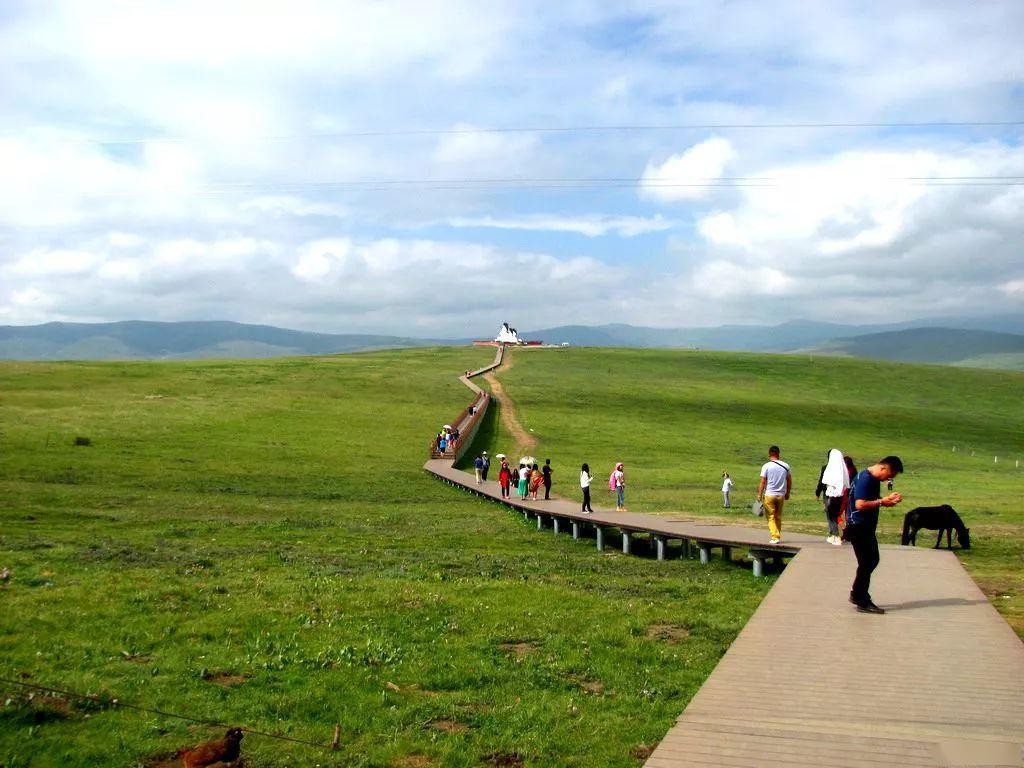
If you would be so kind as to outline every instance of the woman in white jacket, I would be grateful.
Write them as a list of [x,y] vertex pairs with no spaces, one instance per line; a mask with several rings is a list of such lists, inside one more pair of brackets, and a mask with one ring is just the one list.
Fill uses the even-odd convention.
[[581,468],[580,481],[583,496],[582,505],[582,512],[586,514],[594,513],[591,505],[590,486],[593,480],[588,464],[584,463]]
[[845,491],[850,487],[850,479],[842,452],[837,449],[830,449],[828,456],[828,461],[822,473],[820,483],[824,486],[825,502],[825,512],[829,529],[829,534],[826,539],[828,543],[838,546],[842,545],[838,521],[842,508],[842,504]]

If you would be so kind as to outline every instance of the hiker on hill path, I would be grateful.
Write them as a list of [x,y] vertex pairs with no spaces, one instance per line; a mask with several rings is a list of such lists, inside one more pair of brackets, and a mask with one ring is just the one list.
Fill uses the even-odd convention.
[[723,508],[727,509],[731,508],[730,499],[730,493],[733,486],[733,482],[728,472],[724,470],[722,474],[723,480],[722,490],[723,498]]
[[542,469],[542,480],[545,491],[544,500],[550,500],[550,492],[552,484],[552,471],[550,464],[550,459],[546,459],[544,467]]
[[479,455],[474,459],[475,476],[477,485],[482,483],[483,463],[483,459],[481,455]]
[[511,471],[507,460],[502,459],[499,471],[498,479],[501,490],[501,494],[502,498],[508,498],[510,494],[509,490],[511,482]]
[[770,533],[770,544],[777,544],[781,542],[782,528],[782,513],[784,501],[789,499],[792,485],[792,477],[789,465],[780,459],[780,449],[776,444],[769,447],[768,456],[769,460],[761,467],[758,499],[763,503]]
[[487,453],[487,451],[483,451],[481,456],[482,460],[482,468],[481,475],[483,481],[487,481],[488,474],[490,465],[490,459]]

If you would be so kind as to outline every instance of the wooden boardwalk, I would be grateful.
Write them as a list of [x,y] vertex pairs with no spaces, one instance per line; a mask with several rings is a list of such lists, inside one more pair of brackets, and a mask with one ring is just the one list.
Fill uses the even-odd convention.
[[[454,469],[451,458],[429,460],[424,468],[446,482],[496,500],[537,521],[538,527],[580,536],[586,527],[594,531],[597,547],[619,546],[628,553],[637,534],[651,537],[661,558],[667,541],[678,540],[699,550],[703,562],[714,547],[728,559],[738,549],[793,559],[710,676],[645,764],[648,768],[786,766],[834,768],[1024,766],[1024,646],[950,552],[882,545],[880,565],[872,579],[872,597],[888,612],[883,616],[859,613],[846,601],[856,564],[851,548],[827,545],[822,537],[786,533],[780,547],[768,547],[765,527],[714,525],[693,519],[615,512],[595,507],[595,515],[582,515],[578,501],[501,499],[496,481],[477,484],[473,475]],[[620,540],[609,540],[608,531],[618,532]]]

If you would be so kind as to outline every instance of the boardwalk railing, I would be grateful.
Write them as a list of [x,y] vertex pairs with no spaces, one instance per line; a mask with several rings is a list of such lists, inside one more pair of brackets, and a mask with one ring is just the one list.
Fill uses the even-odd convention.
[[474,401],[459,413],[458,417],[449,423],[459,430],[459,437],[446,446],[444,453],[439,450],[437,437],[431,442],[430,451],[431,459],[447,458],[456,463],[465,455],[473,441],[485,416],[491,401],[491,395],[472,382],[471,378],[493,370],[502,364],[504,352],[504,345],[498,345],[494,360],[491,364],[472,371],[467,371],[459,380],[475,393]]

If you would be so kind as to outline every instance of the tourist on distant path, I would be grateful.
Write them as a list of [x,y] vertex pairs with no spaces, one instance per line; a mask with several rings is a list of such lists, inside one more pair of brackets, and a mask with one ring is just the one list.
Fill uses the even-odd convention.
[[823,469],[819,484],[824,487],[825,512],[829,531],[826,541],[834,546],[842,546],[842,541],[840,535],[839,520],[842,510],[844,495],[851,485],[842,453],[837,448],[829,451],[827,464]]
[[528,490],[529,476],[530,472],[525,463],[520,463],[519,467],[518,484],[518,494],[523,501],[527,498]]
[[844,532],[844,538],[852,543],[858,564],[849,599],[861,613],[885,614],[883,609],[874,604],[869,592],[871,575],[880,559],[876,533],[879,507],[893,507],[902,501],[902,495],[895,492],[881,498],[881,482],[890,480],[905,469],[899,456],[887,456],[858,474],[851,487],[848,522]]
[[582,491],[582,507],[581,511],[585,514],[592,514],[590,486],[594,478],[590,474],[590,469],[588,463],[583,463],[581,468],[580,479],[580,484]]
[[723,508],[727,509],[731,508],[730,499],[730,493],[733,486],[733,482],[728,472],[726,471],[722,472],[723,481],[722,489],[723,499]]
[[490,465],[490,459],[486,451],[482,451],[482,478],[486,483],[487,479]]
[[[845,520],[848,520],[849,514],[849,506],[850,486],[844,490],[840,514],[838,522],[841,527],[845,525]],[[851,457],[846,455],[843,460],[847,470],[847,475],[851,484],[858,475],[858,471]]]
[[441,432],[438,437],[437,442],[439,452],[443,454],[446,450],[447,444],[445,433]]
[[542,469],[542,479],[545,490],[544,500],[550,500],[550,492],[552,484],[552,470],[550,466],[550,459],[546,459],[545,465]]
[[624,491],[625,485],[624,464],[620,462],[616,464],[610,479],[610,484],[616,492],[617,496],[617,501],[616,512],[622,512],[626,511],[624,503]]
[[482,481],[483,465],[484,467],[482,455],[478,455],[474,461],[474,465],[476,478],[476,483],[480,485]]
[[530,480],[529,487],[532,499],[537,500],[538,490],[543,481],[543,475],[539,469],[539,465],[535,463],[532,467],[529,480]]
[[770,544],[777,544],[781,542],[782,524],[782,513],[784,501],[789,499],[792,485],[792,478],[789,464],[780,460],[780,448],[773,444],[768,451],[769,461],[762,466],[760,473],[760,483],[758,493],[758,499],[763,503],[770,533]]
[[511,481],[511,471],[507,461],[503,459],[500,466],[498,478],[498,481],[501,488],[501,494],[502,498],[508,498],[510,494],[509,492],[509,488]]

